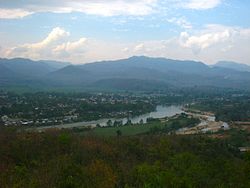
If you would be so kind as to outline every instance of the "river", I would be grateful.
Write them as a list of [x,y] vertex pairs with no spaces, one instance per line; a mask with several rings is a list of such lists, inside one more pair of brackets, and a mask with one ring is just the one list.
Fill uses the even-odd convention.
[[[170,117],[180,113],[184,112],[181,105],[176,105],[166,106],[158,105],[155,111],[137,116],[129,118],[133,124],[139,123],[142,119],[145,124],[147,119],[148,118],[157,118]],[[38,130],[43,130],[51,128],[70,128],[79,127],[90,126],[94,126],[97,124],[101,125],[102,126],[106,126],[109,119],[113,122],[116,120],[117,121],[122,121],[124,125],[128,120],[128,118],[104,118],[102,119],[92,121],[78,122],[74,123],[57,125],[47,126],[43,126],[32,128],[31,129],[40,131]]]

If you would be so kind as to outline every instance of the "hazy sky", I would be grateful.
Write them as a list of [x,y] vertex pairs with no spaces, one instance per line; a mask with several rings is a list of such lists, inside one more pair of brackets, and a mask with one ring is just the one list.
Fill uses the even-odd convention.
[[202,61],[208,64],[212,64],[220,60],[231,60],[250,65],[250,0],[0,0],[0,57],[25,57],[33,59],[49,59],[66,61],[70,61],[74,63],[83,63],[107,59],[117,59],[137,55],[157,56],[178,59],[190,59]]

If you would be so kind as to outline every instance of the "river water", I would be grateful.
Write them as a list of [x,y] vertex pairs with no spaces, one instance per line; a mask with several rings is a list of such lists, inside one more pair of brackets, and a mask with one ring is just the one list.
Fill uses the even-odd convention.
[[[147,119],[148,118],[157,118],[170,117],[180,113],[184,112],[181,105],[176,105],[166,106],[158,105],[155,111],[137,116],[129,118],[133,124],[139,123],[142,119],[145,124]],[[105,118],[101,119],[92,121],[81,122],[66,124],[59,125],[45,126],[44,126],[33,128],[39,131],[40,130],[42,130],[52,128],[70,128],[77,127],[90,126],[94,126],[97,124],[98,124],[102,126],[106,126],[109,119],[113,122],[116,120],[117,121],[122,121],[123,125],[124,124],[128,121],[128,118]]]

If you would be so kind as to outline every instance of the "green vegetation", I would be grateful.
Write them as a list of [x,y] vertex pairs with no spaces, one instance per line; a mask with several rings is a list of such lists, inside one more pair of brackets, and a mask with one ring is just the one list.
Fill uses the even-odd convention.
[[230,130],[226,133],[226,139],[229,144],[236,147],[249,147],[250,145],[250,132],[245,130],[241,130],[234,128]]
[[118,131],[124,136],[130,136],[142,134],[170,133],[181,128],[187,127],[191,127],[197,125],[200,121],[199,119],[188,117],[184,114],[182,114],[172,118],[166,119],[162,122],[160,120],[151,118],[148,119],[146,124],[132,124],[116,126],[116,122],[112,127],[112,122],[108,120],[107,124],[111,124],[110,125],[106,127],[102,127],[98,126],[97,127],[92,129],[80,128],[74,129],[75,131],[80,133],[84,135],[101,136],[116,136]]
[[215,98],[209,98],[200,100],[196,100],[196,103],[190,106],[188,106],[192,109],[197,109],[203,111],[210,111],[215,113],[216,119],[216,120],[220,120],[228,122],[233,121],[250,121],[250,95],[248,94],[233,94],[235,95],[225,96],[218,96]]
[[142,96],[138,97],[134,95],[126,94],[114,94],[92,93],[94,94],[86,93],[46,93],[42,92],[36,93],[27,93],[21,94],[0,92],[0,118],[3,116],[7,116],[5,122],[2,124],[11,125],[31,125],[29,126],[52,125],[66,123],[95,120],[102,118],[117,118],[121,117],[134,116],[150,112],[155,110],[156,105],[154,101],[147,97]]
[[250,94],[247,92],[222,89],[203,88],[188,88],[190,89],[183,90],[169,91],[165,93],[142,92],[134,93],[125,92],[121,93],[72,93],[68,92],[64,93],[58,92],[44,92],[24,93],[20,94],[9,92],[0,91],[0,117],[7,116],[9,119],[4,118],[6,122],[0,122],[0,124],[13,125],[20,125],[39,126],[61,124],[84,121],[94,120],[104,118],[116,118],[140,115],[155,110],[156,105],[187,104],[192,104],[188,107],[195,109],[198,109],[204,111],[213,111],[216,115],[216,119],[228,122],[231,121],[250,121]]
[[165,125],[164,129],[161,131],[166,132],[168,132],[166,133],[177,130],[181,128],[187,128],[185,127],[189,128],[195,126],[200,123],[200,120],[196,118],[190,117],[186,116],[188,115],[182,114],[176,118],[172,119],[169,120]]
[[[30,60],[18,58],[10,60],[1,59],[0,74],[0,93],[0,188],[121,188],[164,188],[168,187],[183,188],[215,187],[220,188],[250,188],[250,154],[248,150],[250,145],[250,74],[246,72],[240,72],[219,68],[207,66],[198,62],[173,60],[161,58],[151,58],[140,56],[116,61],[110,61],[74,66],[60,63],[64,68],[50,66],[56,62],[34,62]],[[205,134],[200,133],[195,135],[175,135],[177,129],[196,126],[201,120],[182,114],[170,118],[148,119],[145,125],[142,121],[133,125],[131,119],[124,125],[118,120],[114,122],[110,119],[117,119],[124,117],[131,117],[154,111],[157,105],[169,105],[171,104],[185,105],[191,109],[214,113],[217,120],[226,121],[230,126],[230,130],[224,130],[220,124],[217,133],[210,132]],[[107,117],[107,128],[99,125],[95,128],[88,127],[74,128],[66,130],[49,129],[43,132],[36,132],[38,126],[69,124],[76,122],[95,120]],[[225,88],[223,87],[242,88],[242,90]]]
[[[41,133],[23,131],[19,128],[13,128],[9,125],[0,126],[0,187],[7,188],[52,188],[76,188],[81,187],[100,188],[122,188],[143,187],[147,188],[184,187],[231,187],[250,188],[250,152],[240,153],[239,147],[250,147],[248,124],[235,124],[232,130],[200,135],[179,136],[173,135],[175,130],[186,127],[192,127],[198,124],[200,120],[184,114],[180,114],[170,118],[156,119],[148,119],[146,124],[140,123],[133,125],[129,122],[123,126],[120,121],[108,122],[109,127],[102,127],[98,125],[93,129],[88,127],[65,130],[51,129]],[[227,121],[249,121],[249,94],[245,93],[214,91],[207,90],[196,92],[187,90],[176,94],[148,93],[133,94],[125,93],[116,94],[58,93],[29,93],[19,94],[2,92],[0,96],[0,112],[2,123],[17,121],[23,118],[34,122],[40,119],[47,119],[46,126],[52,121],[78,116],[70,121],[75,121],[105,117],[116,117],[139,114],[153,110],[157,104],[190,103],[190,108],[215,112],[217,119]]]
[[98,127],[88,131],[83,132],[84,135],[88,135],[103,136],[115,136],[117,135],[117,131],[120,130],[123,136],[129,136],[141,134],[149,132],[153,129],[156,128],[163,129],[165,125],[164,124],[156,123],[150,123],[152,124],[141,125],[137,124],[135,125],[131,125],[115,127],[106,127],[108,128]]
[[22,188],[39,187],[44,188],[57,187],[61,188],[94,187],[108,188],[117,187],[205,187],[250,187],[250,153],[242,155],[222,140],[213,139],[202,136],[186,136],[146,135],[127,137],[126,136],[106,137],[80,136],[70,131],[62,131],[52,130],[42,133],[36,133],[18,132],[8,129],[1,129],[0,134],[0,159],[1,163],[0,168],[0,183],[1,187],[8,188],[18,187]]

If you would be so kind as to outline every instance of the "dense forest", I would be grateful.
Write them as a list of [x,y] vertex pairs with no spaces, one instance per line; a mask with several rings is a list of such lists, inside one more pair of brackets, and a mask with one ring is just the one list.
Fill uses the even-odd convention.
[[0,132],[0,186],[6,188],[18,187],[22,188],[37,187],[58,187],[62,188],[79,187],[100,187],[104,188],[117,187],[204,187],[250,187],[250,153],[241,154],[237,149],[233,147],[226,141],[198,135],[194,136],[175,136],[159,134],[153,134],[125,137],[127,136],[104,137],[81,136],[69,130],[51,130],[41,133],[20,132],[10,128],[2,128]]

